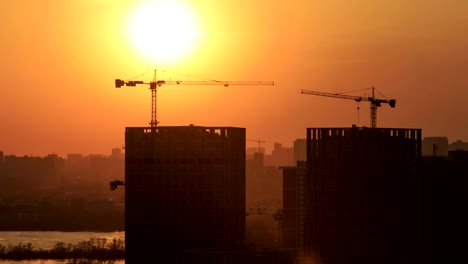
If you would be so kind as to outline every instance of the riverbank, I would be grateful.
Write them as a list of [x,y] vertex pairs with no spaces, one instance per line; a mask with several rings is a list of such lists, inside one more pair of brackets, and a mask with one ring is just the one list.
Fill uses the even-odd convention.
[[46,259],[66,259],[99,260],[121,260],[125,259],[125,243],[123,239],[119,238],[115,238],[109,241],[107,238],[92,238],[86,241],[81,241],[75,244],[70,243],[58,242],[50,249],[45,249],[37,248],[31,243],[21,243],[14,245],[10,244],[6,246],[0,244],[0,259],[7,260],[23,260]]

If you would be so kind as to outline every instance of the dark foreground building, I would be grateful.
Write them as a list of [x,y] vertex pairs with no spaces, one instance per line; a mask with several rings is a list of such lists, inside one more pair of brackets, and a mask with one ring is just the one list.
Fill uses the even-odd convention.
[[421,129],[377,128],[307,128],[307,162],[302,166],[284,168],[284,212],[286,247],[298,247],[300,263],[338,264],[395,263],[427,263],[423,230],[422,183],[420,170],[421,148]]
[[424,219],[425,238],[429,256],[432,263],[468,263],[468,259],[466,238],[468,237],[468,217],[466,213],[466,204],[468,200],[468,157],[468,151],[459,150],[455,151],[448,151],[448,156],[439,156],[423,157],[422,165],[422,169],[424,181]]
[[125,219],[126,263],[142,263],[143,259],[156,264],[155,260],[165,260],[161,263],[178,263],[186,251],[214,248],[227,248],[245,240],[245,128],[225,127],[204,127],[192,126],[159,127],[155,128],[143,127],[127,127],[125,134]]
[[296,249],[284,249],[280,248],[270,249],[229,248],[231,249],[227,249],[201,250],[189,252],[186,254],[187,258],[181,263],[186,264],[296,264]]

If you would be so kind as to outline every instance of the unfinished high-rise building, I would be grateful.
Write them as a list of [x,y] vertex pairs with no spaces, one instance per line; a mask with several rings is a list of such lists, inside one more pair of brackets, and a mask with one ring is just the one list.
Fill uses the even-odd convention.
[[227,127],[206,127],[189,125],[185,126],[141,127],[127,127],[125,133],[125,222],[126,262],[133,263],[138,260],[173,259],[172,263],[186,251],[215,248],[227,248],[245,239],[245,128]]
[[299,263],[321,263],[325,264],[346,263],[424,263],[424,240],[422,230],[422,179],[419,170],[421,154],[421,129],[379,128],[365,128],[353,126],[349,128],[307,128],[307,160],[305,164],[292,167],[283,167],[284,195],[284,237],[288,240],[283,242],[284,246],[298,248]]

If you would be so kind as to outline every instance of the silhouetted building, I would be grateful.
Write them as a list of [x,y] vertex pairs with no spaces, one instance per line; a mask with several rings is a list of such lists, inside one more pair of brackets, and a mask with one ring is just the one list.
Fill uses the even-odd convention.
[[[41,230],[54,231],[100,231],[107,232],[119,230],[124,230],[124,217],[122,192],[109,192],[109,180],[108,173],[120,174],[120,179],[124,178],[123,160],[113,160],[96,155],[87,158],[86,170],[80,170],[85,167],[79,165],[84,162],[80,154],[76,167],[69,167],[65,172],[65,160],[56,154],[49,154],[44,157],[21,156],[7,155],[0,164],[0,220],[2,230],[7,231]],[[69,178],[67,182],[65,173],[74,175],[73,185]],[[81,180],[85,178],[92,179],[87,185],[83,185]],[[111,195],[116,196],[121,199],[112,198]],[[121,201],[117,205],[112,201]],[[7,202],[2,204],[2,200]]]
[[[48,157],[42,158],[41,157],[27,156],[20,157],[13,155],[7,155],[3,157],[4,175],[25,187],[27,186],[32,188],[47,187],[60,184],[55,174],[56,166],[57,165],[52,158]],[[58,158],[56,158],[57,162]]]
[[326,264],[345,263],[425,263],[425,248],[422,223],[422,181],[419,167],[421,156],[421,129],[377,128],[307,128],[307,159],[306,166],[288,167],[283,168],[284,184],[284,241],[288,246],[295,245],[299,249],[299,262],[309,261]]
[[448,155],[448,148],[449,146],[447,137],[424,137],[422,141],[422,156],[440,156],[447,157]]
[[89,165],[88,160],[84,159],[82,154],[67,154],[67,157],[65,161],[65,167],[64,167],[66,175],[66,182],[69,183],[75,183],[80,181],[88,175],[89,175]]
[[295,263],[295,257],[296,253],[294,249],[260,249],[238,248],[234,248],[232,249],[227,249],[223,250],[215,249],[192,251],[187,254],[187,258],[181,263],[188,264],[210,264],[218,263],[222,264],[226,263],[233,264],[291,264]]
[[282,176],[281,171],[277,167],[264,165],[264,154],[256,152],[253,157],[246,160],[246,204],[247,208],[246,225],[246,241],[249,243],[254,243],[257,249],[262,248],[270,248],[278,246],[278,240],[280,235],[278,227],[279,223],[273,216],[276,210],[282,208]]
[[303,259],[304,249],[304,232],[307,227],[304,225],[305,215],[305,193],[304,185],[307,174],[306,161],[299,161],[296,166],[286,166],[280,167],[283,171],[283,227],[283,235],[281,243],[283,248],[296,248],[298,253],[299,260]]
[[120,160],[122,157],[122,153],[121,148],[112,148],[112,153],[110,157],[112,159],[116,160]]
[[0,151],[0,180],[4,175],[4,164],[3,166],[4,155],[3,151]]
[[291,147],[283,147],[282,144],[278,143],[274,143],[274,148],[271,154],[272,155],[265,155],[265,157],[264,161],[266,166],[292,166],[295,164],[294,159],[293,148]]
[[63,187],[63,183],[64,169],[65,160],[57,155],[58,154],[48,154],[47,156],[43,158],[44,161],[47,165],[48,170],[45,173],[45,177],[44,181],[48,183],[49,187],[53,188],[54,187]]
[[260,201],[268,203],[263,206],[273,207],[271,206],[280,207],[280,202],[282,199],[281,191],[282,179],[281,171],[275,166],[265,166],[263,153],[256,152],[251,158],[246,159],[246,195],[247,203],[249,207],[255,206]]
[[293,143],[294,158],[294,162],[303,161],[307,160],[306,159],[306,147],[307,139],[296,139]]
[[213,248],[227,248],[245,239],[245,153],[246,133],[245,128],[225,127],[205,127],[187,126],[159,127],[155,128],[143,127],[127,127],[125,134],[125,212],[126,262],[135,264],[139,260],[146,259],[152,262],[156,259],[170,259],[172,264],[183,251]]
[[264,157],[263,153],[255,152],[251,158],[246,158],[246,198],[247,204],[251,204],[254,200],[259,200],[258,195],[259,189],[263,191],[261,184],[263,184],[263,180],[265,177]]
[[449,151],[455,151],[457,150],[468,151],[468,142],[464,142],[460,140],[456,140],[456,141],[449,144]]

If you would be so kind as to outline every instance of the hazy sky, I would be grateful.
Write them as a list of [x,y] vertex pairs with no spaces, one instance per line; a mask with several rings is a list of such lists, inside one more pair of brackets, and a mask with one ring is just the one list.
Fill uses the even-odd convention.
[[[306,127],[348,127],[354,124],[369,126],[369,103],[300,94],[301,89],[331,92],[346,92],[375,86],[378,97],[397,100],[396,109],[383,104],[378,110],[377,127],[423,128],[423,136],[447,136],[450,142],[460,139],[468,142],[468,0],[364,0],[360,1],[338,0],[319,1],[311,0],[274,1],[258,0],[221,1],[217,0],[178,0],[194,16],[201,33],[193,50],[177,63],[145,59],[132,44],[128,32],[129,19],[139,0],[3,0],[1,4],[0,29],[1,86],[0,103],[0,148],[5,154],[32,155],[79,153],[110,154],[111,148],[123,146],[125,126],[147,126],[151,117],[151,97],[147,86],[114,88],[114,78],[128,79],[154,69],[183,74],[177,75],[161,72],[158,79],[187,80],[185,75],[230,81],[275,81],[275,86],[161,86],[158,91],[158,118],[161,126],[172,125],[233,126],[247,127],[247,138],[264,140],[268,152],[275,141],[291,147],[294,139],[305,137]],[[142,31],[158,37],[158,41],[174,45],[177,34],[170,31],[174,22],[153,24]],[[150,82],[152,73],[139,78]],[[350,95],[363,95],[368,91],[359,91]],[[248,142],[248,146],[256,147],[256,142]]]

